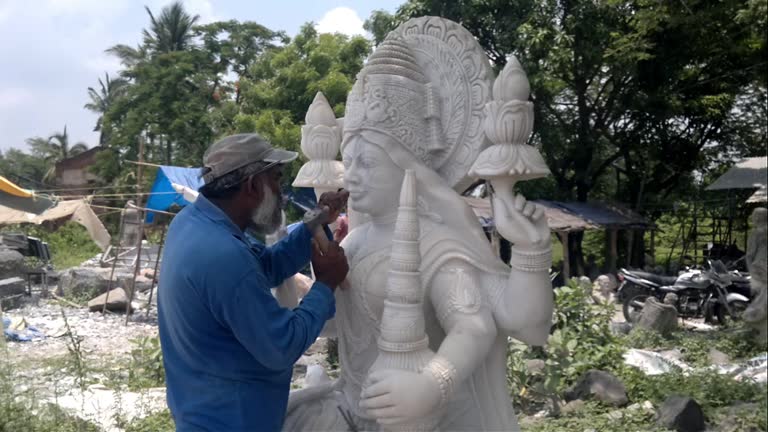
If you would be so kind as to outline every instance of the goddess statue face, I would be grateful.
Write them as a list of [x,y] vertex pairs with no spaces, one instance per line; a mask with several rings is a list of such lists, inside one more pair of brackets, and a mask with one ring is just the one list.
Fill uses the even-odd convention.
[[404,175],[404,171],[396,165],[384,150],[379,146],[368,141],[360,135],[352,136],[342,152],[342,158],[345,169],[344,179],[345,187],[350,193],[349,204],[352,209],[359,212],[366,213],[373,217],[382,216],[396,213],[398,208],[400,191]]

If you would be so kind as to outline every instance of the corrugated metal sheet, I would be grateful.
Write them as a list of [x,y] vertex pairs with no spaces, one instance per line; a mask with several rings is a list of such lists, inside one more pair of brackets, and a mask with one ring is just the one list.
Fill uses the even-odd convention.
[[755,157],[753,158],[748,158],[743,161],[738,163],[730,169],[713,183],[705,189],[709,190],[748,189],[754,189],[766,186],[767,181],[766,177],[768,174],[768,157]]
[[765,186],[764,186],[759,189],[751,196],[747,199],[746,203],[764,203],[768,202],[768,192]]
[[[601,203],[567,203],[543,200],[533,201],[544,208],[551,231],[563,231],[567,232],[609,228],[630,229],[644,229],[652,227],[643,217],[627,209],[618,206]],[[484,225],[492,225],[492,212],[489,198],[481,198],[464,197],[465,202],[470,206]]]

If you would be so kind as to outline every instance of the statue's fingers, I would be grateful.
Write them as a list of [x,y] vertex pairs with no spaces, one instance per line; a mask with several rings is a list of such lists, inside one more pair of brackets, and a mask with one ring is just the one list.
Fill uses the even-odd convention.
[[363,399],[371,398],[383,395],[388,393],[391,391],[391,387],[388,381],[384,379],[384,375],[376,372],[369,377],[368,384],[362,392],[360,397]]
[[514,202],[515,208],[518,212],[522,212],[526,203],[526,201],[525,197],[521,194],[517,194],[514,199]]
[[366,410],[379,409],[393,406],[395,404],[392,400],[391,394],[387,393],[380,396],[373,397],[366,399],[361,400],[359,404],[361,408]]
[[383,418],[376,421],[381,425],[393,425],[405,422],[407,418],[403,417],[391,417],[387,418]]
[[397,407],[391,406],[386,408],[374,409],[370,409],[366,411],[368,415],[377,419],[380,421],[386,419],[390,419],[398,417],[398,411]]
[[492,211],[494,218],[499,219],[503,219],[507,217],[507,213],[506,206],[503,200],[499,199],[496,195],[491,198]]
[[545,211],[543,207],[539,205],[537,205],[535,210],[531,218],[533,221],[537,221],[541,219],[545,215]]
[[524,207],[522,211],[523,216],[527,217],[525,218],[530,218],[533,214],[536,209],[536,205],[534,203],[528,202],[527,202]]

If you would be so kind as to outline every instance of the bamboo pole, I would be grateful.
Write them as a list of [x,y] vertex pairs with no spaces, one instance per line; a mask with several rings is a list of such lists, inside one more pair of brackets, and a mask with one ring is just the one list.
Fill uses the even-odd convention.
[[[127,325],[129,320],[132,303],[135,293],[136,278],[140,268],[141,267],[142,245],[144,233],[144,225],[146,216],[146,212],[139,210],[140,219],[139,230],[137,255],[134,270],[129,297],[126,306],[126,310],[125,325]],[[137,168],[137,194],[136,203],[137,207],[142,207],[141,198],[142,196],[140,192],[142,177],[142,167],[144,147],[144,141],[143,137],[139,137],[139,161],[140,163]]]
[[102,313],[103,315],[106,311],[109,298],[109,294],[112,288],[114,275],[116,267],[120,252],[120,244],[122,237],[124,228],[125,218],[121,216],[121,220],[117,240],[117,244],[115,253],[115,257],[112,264],[108,285],[103,307],[102,308]]
[[155,283],[157,279],[158,268],[165,240],[167,225],[163,225],[161,233],[161,240],[158,249],[154,267],[152,282],[150,288],[149,298],[146,309],[146,316],[149,316]]

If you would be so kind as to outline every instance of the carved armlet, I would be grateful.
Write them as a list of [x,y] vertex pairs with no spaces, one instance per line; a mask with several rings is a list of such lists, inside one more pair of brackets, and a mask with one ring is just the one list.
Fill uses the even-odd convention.
[[453,393],[457,372],[456,368],[448,360],[441,356],[435,355],[425,367],[422,372],[429,374],[436,380],[439,386],[441,394],[440,407],[443,407],[446,403],[448,399]]

